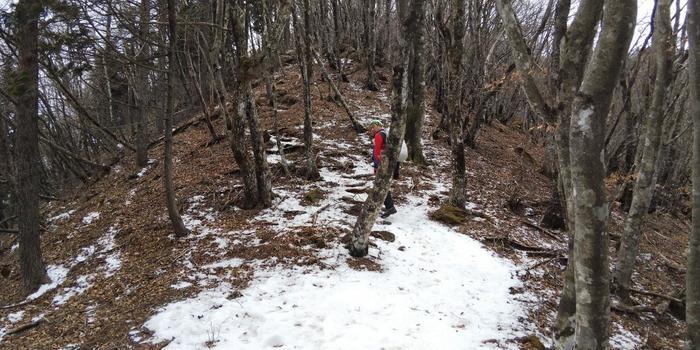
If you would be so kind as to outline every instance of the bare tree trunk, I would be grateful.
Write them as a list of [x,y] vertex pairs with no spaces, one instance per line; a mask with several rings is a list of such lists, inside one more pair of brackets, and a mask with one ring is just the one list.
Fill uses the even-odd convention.
[[[253,69],[254,62],[247,57],[247,41],[245,13],[235,1],[231,12],[233,32],[238,59],[237,66],[238,81],[235,93],[236,113],[233,114],[231,124],[231,147],[244,184],[244,197],[241,204],[243,209],[250,209],[259,205],[261,201],[261,188],[267,186],[258,184],[258,176],[248,148],[248,144],[245,130],[246,112],[248,102],[249,78],[247,68]],[[226,6],[224,0],[217,0],[217,20],[222,24]],[[220,68],[217,72],[217,79],[221,90],[225,92],[225,85]],[[217,31],[219,38],[215,47],[221,48],[223,41],[223,31]],[[251,138],[259,135],[251,135]],[[217,54],[216,59],[220,60]]]
[[278,19],[274,27],[272,23],[272,18],[268,6],[267,1],[263,1],[263,15],[265,18],[265,24],[263,28],[263,33],[264,47],[266,54],[265,58],[266,62],[265,77],[266,83],[269,88],[269,94],[270,104],[273,109],[273,126],[276,142],[280,157],[280,163],[285,176],[290,174],[290,173],[282,145],[278,122],[278,116],[275,81],[273,76],[275,71],[274,57],[278,57],[278,45],[276,39],[281,27],[279,22],[282,21],[282,16],[278,15]]
[[[425,112],[425,66],[424,49],[425,27],[425,8],[416,9],[418,14],[417,18],[409,24],[409,36],[408,40],[410,44],[409,82],[409,96],[407,110],[407,115],[406,138],[408,150],[408,159],[419,165],[426,165],[426,160],[423,153],[422,140],[422,135]],[[423,1],[419,1],[416,5],[423,5]]]
[[165,120],[164,155],[164,170],[163,181],[168,212],[173,228],[176,237],[183,237],[189,235],[189,230],[185,227],[179,212],[176,198],[173,186],[172,173],[172,147],[173,137],[172,133],[173,121],[173,96],[174,90],[176,69],[175,58],[175,53],[177,36],[175,0],[168,0],[168,25],[169,29],[168,76]]
[[[566,24],[571,4],[569,0],[560,0],[556,6],[555,25],[555,43],[559,48],[554,50],[555,68],[552,89],[556,96],[556,105],[546,99],[546,95],[541,93],[532,75],[532,71],[536,66],[527,46],[515,14],[508,0],[497,0],[497,9],[504,24],[507,38],[511,47],[514,51],[514,59],[519,72],[524,75],[522,87],[531,109],[545,118],[548,123],[557,125],[555,136],[560,191],[564,198],[562,202],[566,208],[567,227],[570,234],[576,231],[575,210],[571,177],[570,143],[569,139],[570,125],[571,105],[582,78],[594,39],[603,7],[604,0],[584,0],[580,2],[575,18],[567,30]],[[573,346],[575,331],[576,294],[575,277],[577,259],[571,254],[576,251],[570,246],[567,270],[565,274],[565,286],[561,296],[556,325],[555,336],[557,350]]]
[[614,281],[621,296],[627,297],[632,284],[631,279],[639,249],[639,238],[644,216],[648,211],[654,191],[657,177],[656,170],[661,138],[661,132],[664,116],[665,96],[671,80],[672,59],[675,46],[671,29],[671,23],[670,8],[672,0],[659,0],[656,5],[653,43],[656,63],[656,78],[651,108],[647,117],[642,159],[637,168],[637,173],[631,206],[625,222],[620,248],[618,252],[618,262],[614,274]]
[[41,161],[39,149],[38,106],[38,25],[39,17],[42,11],[42,1],[30,0],[20,0],[17,5],[16,14],[19,26],[17,35],[19,54],[19,66],[16,78],[14,92],[17,103],[16,107],[17,117],[16,144],[18,149],[16,161],[17,172],[16,177],[17,218],[19,234],[19,252],[22,282],[26,292],[31,293],[48,280],[41,254],[39,198],[41,183]]
[[604,13],[602,29],[594,55],[574,100],[570,136],[571,177],[574,191],[575,235],[574,247],[576,287],[576,332],[575,339],[576,349],[605,349],[609,348],[610,302],[609,271],[607,222],[609,211],[605,180],[604,147],[606,120],[612,96],[624,58],[627,53],[635,25],[636,15],[636,0],[619,0],[608,2]]
[[696,1],[688,1],[687,26],[690,62],[689,67],[689,82],[690,88],[689,105],[693,123],[693,160],[692,169],[693,191],[692,217],[693,221],[689,244],[688,263],[686,278],[686,318],[688,333],[687,349],[700,349],[700,77],[700,26],[700,4]]
[[[148,72],[145,67],[136,67],[138,76],[136,80],[137,85],[134,90],[138,109],[138,113],[136,126],[136,161],[138,167],[146,167],[148,160],[148,149],[147,132],[148,111],[147,106],[149,91]],[[137,58],[141,64],[147,64],[144,62],[149,55],[148,44],[148,38],[150,17],[149,13],[150,11],[149,0],[141,0],[140,8],[139,31],[139,41],[141,46],[138,50]]]
[[[398,0],[399,15],[401,19],[401,31],[399,35],[400,55],[393,70],[392,87],[392,118],[387,143],[387,148],[377,173],[373,188],[370,192],[364,204],[353,229],[350,247],[350,255],[357,257],[365,256],[368,252],[368,237],[378,215],[379,209],[389,190],[393,171],[396,165],[406,126],[406,102],[408,93],[407,84],[408,78],[407,69],[409,60],[408,43],[406,39],[407,29],[407,24],[418,15],[412,9],[408,18],[408,0]],[[414,9],[423,5],[418,3],[424,0],[413,0]]]
[[249,81],[246,87],[246,97],[247,101],[246,110],[247,117],[251,138],[251,143],[253,151],[259,201],[258,206],[268,209],[272,204],[272,199],[271,180],[264,144],[263,136],[261,130],[254,94],[252,90]]
[[195,91],[196,91],[205,119],[205,123],[209,132],[211,136],[211,142],[214,143],[218,142],[221,138],[217,133],[211,121],[211,117],[212,113],[210,109],[209,105],[205,97],[202,89],[202,85],[195,72],[194,64],[189,53],[185,53],[185,56],[188,74]]
[[466,178],[465,149],[462,133],[464,120],[462,113],[462,86],[461,69],[464,47],[463,40],[465,33],[465,0],[452,0],[451,30],[452,35],[448,37],[447,53],[449,65],[448,70],[448,98],[447,113],[449,120],[449,126],[452,167],[452,186],[449,202],[458,207],[463,207],[466,203]]
[[329,74],[319,56],[317,52],[312,51],[314,58],[319,65],[321,69],[322,74],[324,78],[331,86],[336,96],[339,100],[349,119],[354,129],[358,134],[362,133],[365,129],[362,125],[357,122],[352,113],[350,109],[335,83],[331,78]]
[[[109,126],[117,126],[114,113],[114,103],[112,94],[111,77],[109,70],[109,64],[107,60],[107,56],[110,48],[112,46],[111,39],[111,30],[112,14],[108,13],[106,16],[105,33],[105,43],[103,48],[101,57],[102,59],[103,71],[105,82],[105,87],[107,98],[109,121]],[[111,8],[112,7],[111,0],[107,0],[107,6]]]
[[[304,124],[303,135],[305,147],[305,153],[306,163],[304,173],[306,179],[314,181],[320,179],[320,175],[316,163],[316,157],[313,148],[313,136],[311,94],[310,88],[312,76],[311,38],[310,9],[309,0],[303,0],[303,12],[304,30],[299,30],[300,26],[296,26],[297,30],[297,48],[303,84],[304,108]],[[294,21],[296,23],[296,14]]]
[[240,92],[236,97],[236,109],[235,113],[232,117],[232,126],[230,136],[230,142],[233,154],[239,169],[240,176],[242,177],[244,186],[244,197],[240,205],[244,209],[250,209],[256,207],[259,201],[259,194],[257,181],[250,154],[247,147],[247,139],[245,131],[246,103]]
[[333,47],[334,59],[333,68],[337,70],[341,77],[344,76],[342,66],[340,46],[341,44],[340,21],[340,17],[338,0],[331,0],[331,3],[333,15],[334,41]]
[[375,37],[376,30],[375,26],[376,4],[376,0],[364,0],[364,6],[363,10],[364,18],[364,35],[365,47],[367,55],[367,80],[366,85],[369,90],[374,91],[378,91],[378,87],[375,80],[375,56],[376,52]]
[[392,49],[391,40],[391,29],[390,25],[391,13],[391,8],[392,0],[385,0],[384,23],[384,45],[381,47],[384,51],[383,57],[385,62],[390,65],[391,59],[391,47]]

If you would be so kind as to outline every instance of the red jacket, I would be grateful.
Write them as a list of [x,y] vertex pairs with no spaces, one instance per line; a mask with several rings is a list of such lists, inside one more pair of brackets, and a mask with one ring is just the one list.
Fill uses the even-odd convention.
[[381,129],[381,130],[374,134],[374,144],[372,158],[374,169],[378,168],[381,161],[381,153],[385,147],[384,137],[382,135],[385,129]]

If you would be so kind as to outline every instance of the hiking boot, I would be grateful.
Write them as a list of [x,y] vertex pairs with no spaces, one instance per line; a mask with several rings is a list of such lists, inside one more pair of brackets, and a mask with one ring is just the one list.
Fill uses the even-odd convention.
[[385,210],[380,216],[380,217],[384,219],[396,213],[397,213],[397,211],[395,207],[391,207],[391,208]]

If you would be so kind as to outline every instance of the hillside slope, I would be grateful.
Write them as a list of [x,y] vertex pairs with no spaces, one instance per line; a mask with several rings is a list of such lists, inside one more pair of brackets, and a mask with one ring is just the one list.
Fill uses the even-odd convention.
[[[323,180],[311,184],[282,174],[273,140],[280,136],[292,165],[299,164],[303,113],[297,68],[289,65],[277,78],[281,135],[272,135],[269,144],[275,198],[273,208],[260,211],[240,210],[235,204],[242,191],[228,142],[211,145],[205,126],[197,122],[175,136],[174,180],[186,224],[194,234],[179,241],[171,235],[160,182],[162,145],[158,144],[150,150],[151,164],[144,169],[135,169],[129,155],[109,173],[71,198],[46,205],[46,230],[41,239],[52,282],[27,300],[17,292],[20,284],[14,248],[4,249],[0,304],[21,304],[0,310],[0,342],[6,348],[200,348],[375,348],[400,349],[421,348],[434,344],[446,349],[497,348],[527,348],[527,334],[537,333],[547,344],[564,262],[565,240],[563,233],[538,228],[536,223],[549,201],[549,180],[539,172],[544,160],[544,149],[518,130],[496,123],[484,129],[478,148],[467,152],[470,209],[476,214],[455,227],[430,220],[449,190],[449,156],[445,142],[429,138],[440,116],[429,108],[425,127],[426,154],[431,164],[427,169],[404,164],[401,179],[392,186],[400,213],[375,226],[369,258],[352,259],[343,247],[342,238],[352,225],[372,176],[368,162],[370,142],[366,136],[354,134],[340,106],[328,100],[327,84],[318,79],[314,93],[315,139]],[[682,280],[648,252],[659,246],[668,258],[684,265],[679,247],[686,239],[676,233],[681,221],[656,213],[651,224],[664,239],[650,233],[643,247],[649,270],[636,277],[643,286],[669,294]],[[650,339],[659,342],[659,348],[676,348],[683,325],[665,312],[657,316],[615,314],[615,348],[655,348]],[[356,73],[340,87],[362,123],[374,117],[389,121],[388,83],[379,94],[360,89],[363,73]],[[264,87],[256,88],[264,128],[271,130],[271,111],[264,98]],[[15,335],[4,334],[37,320],[39,324]],[[614,214],[612,228],[619,231],[620,214]],[[218,130],[225,130],[222,119],[214,121]]]

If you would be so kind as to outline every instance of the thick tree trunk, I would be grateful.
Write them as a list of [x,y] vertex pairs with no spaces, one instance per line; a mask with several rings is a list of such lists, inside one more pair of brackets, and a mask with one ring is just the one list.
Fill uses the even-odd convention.
[[189,235],[189,230],[185,227],[179,212],[172,179],[172,147],[173,137],[172,133],[173,123],[173,97],[176,71],[175,54],[177,36],[175,0],[168,0],[168,26],[169,30],[168,37],[169,41],[168,64],[169,68],[168,73],[167,86],[166,109],[164,124],[164,169],[163,182],[164,186],[166,203],[169,216],[173,226],[173,230],[176,237],[183,237]]
[[241,92],[236,98],[236,112],[231,116],[232,120],[232,126],[230,136],[230,142],[233,154],[239,169],[239,173],[243,181],[244,187],[243,199],[239,205],[244,209],[250,209],[256,207],[259,201],[259,194],[256,176],[253,166],[250,153],[247,146],[247,137],[245,132],[246,102],[244,96],[240,96]]
[[246,108],[246,112],[250,133],[255,166],[255,170],[258,194],[259,201],[258,204],[259,207],[267,208],[272,205],[272,194],[270,173],[267,161],[267,157],[265,151],[264,142],[257,110],[254,94],[249,83],[247,83],[246,90],[246,97],[247,101]]
[[700,349],[700,343],[700,46],[700,4],[696,1],[690,1],[688,5],[687,26],[690,62],[689,67],[689,83],[690,87],[689,104],[690,109],[689,113],[692,117],[693,123],[693,152],[692,175],[693,184],[692,207],[692,215],[693,221],[689,244],[688,263],[686,278],[686,318],[688,333],[687,349]]
[[604,15],[602,29],[590,67],[574,100],[570,136],[571,177],[573,186],[575,225],[574,255],[575,261],[576,309],[576,332],[575,339],[576,349],[607,349],[609,345],[610,310],[608,245],[607,222],[609,211],[605,182],[604,145],[606,121],[614,88],[635,27],[636,13],[636,0],[619,0],[607,3]]
[[0,105],[0,157],[2,161],[0,164],[0,221],[4,224],[0,224],[0,228],[8,228],[10,223],[8,219],[14,215],[11,212],[15,206],[12,205],[13,199],[12,195],[14,188],[13,182],[14,176],[13,172],[14,168],[10,153],[9,144],[8,128],[7,128],[3,111],[4,107]]
[[19,27],[17,35],[19,54],[19,67],[16,77],[14,93],[17,103],[16,107],[17,119],[16,144],[18,149],[16,161],[17,172],[16,177],[17,220],[19,233],[19,253],[22,282],[26,292],[31,293],[48,280],[41,254],[39,198],[41,185],[41,162],[39,146],[38,109],[38,29],[39,16],[42,11],[42,1],[30,0],[20,0],[17,5],[16,14]]
[[[389,191],[393,170],[396,165],[406,126],[406,102],[408,93],[407,85],[408,77],[407,70],[409,58],[407,41],[405,36],[407,32],[406,23],[419,14],[412,11],[407,19],[409,10],[407,0],[398,0],[399,14],[400,18],[405,19],[401,21],[402,25],[399,37],[399,43],[401,50],[399,58],[394,67],[392,81],[392,119],[388,136],[386,150],[377,173],[373,188],[368,195],[352,232],[352,237],[350,245],[350,255],[357,257],[365,256],[368,252],[368,237],[377,217],[381,205]],[[414,9],[423,5],[415,3],[424,0],[414,0]]]
[[375,60],[376,52],[375,37],[376,30],[375,26],[376,4],[376,0],[364,0],[364,7],[363,11],[364,17],[364,42],[367,55],[367,79],[366,83],[367,89],[374,91],[378,91],[378,87],[375,78]]
[[[135,142],[136,150],[136,162],[138,167],[146,167],[148,160],[148,144],[147,137],[148,107],[147,105],[149,93],[148,70],[144,67],[136,67],[137,74],[135,91],[136,102],[138,106],[138,113],[136,127],[136,138]],[[147,65],[146,58],[149,54],[149,46],[148,39],[150,15],[150,11],[149,0],[142,0],[140,6],[139,17],[139,40],[142,47],[138,51],[137,60],[143,65]]]
[[672,38],[670,8],[672,0],[659,0],[655,12],[653,41],[656,64],[656,78],[651,108],[646,121],[643,155],[640,164],[638,164],[631,206],[625,222],[620,248],[618,252],[618,262],[614,274],[614,280],[621,296],[626,297],[632,285],[631,279],[639,249],[639,238],[644,216],[648,211],[656,183],[657,156],[660,148],[661,132],[664,116],[665,96],[671,80],[672,59],[675,45]]
[[341,58],[341,49],[340,51],[341,39],[342,39],[340,31],[340,15],[338,7],[338,0],[331,0],[332,9],[333,17],[334,38],[333,51],[334,61],[332,65],[336,66],[331,68],[335,68],[342,77],[343,75],[342,65]]
[[[230,135],[230,143],[234,158],[239,168],[239,173],[243,181],[244,191],[240,206],[245,209],[250,209],[259,205],[261,192],[257,180],[256,170],[248,146],[246,131],[247,88],[248,83],[242,60],[247,62],[247,40],[245,18],[243,11],[238,4],[233,3],[231,27],[232,25],[238,57],[237,78],[235,93],[235,101],[236,111],[231,116],[230,124],[231,128]],[[217,30],[215,35],[213,56],[217,67],[219,66],[222,45],[224,41],[224,30]],[[216,15],[217,22],[223,29],[224,23],[224,15],[226,11],[226,3],[222,0],[217,0]],[[216,69],[221,99],[225,98],[226,89],[221,69]],[[222,102],[222,109],[226,108],[226,104]]]
[[355,131],[360,134],[366,130],[361,124],[360,125],[354,117],[350,109],[335,83],[331,78],[329,74],[319,56],[317,52],[312,51],[314,58],[321,68],[321,72],[323,77],[331,86],[336,96],[340,102],[348,117]]
[[[306,179],[314,181],[320,179],[320,175],[316,163],[316,158],[313,146],[313,136],[311,92],[312,66],[311,38],[310,9],[309,0],[304,0],[303,14],[304,30],[298,30],[297,39],[297,48],[303,85],[304,113],[304,119],[303,136],[305,147],[305,166],[304,175]],[[303,34],[303,40],[300,39]],[[295,16],[295,24],[296,22],[296,14]]]
[[[426,160],[423,152],[422,139],[422,135],[425,112],[425,66],[424,62],[425,14],[425,9],[421,7],[418,9],[414,9],[418,15],[416,19],[409,24],[409,36],[408,40],[410,45],[409,84],[409,94],[407,110],[406,141],[408,149],[408,159],[419,165],[426,165]],[[411,6],[422,6],[424,2],[420,1]]]
[[279,14],[275,27],[272,23],[272,17],[268,8],[267,1],[263,1],[263,15],[265,18],[265,24],[263,28],[263,38],[266,57],[265,58],[266,65],[265,72],[265,78],[266,84],[269,89],[269,96],[270,104],[273,110],[273,126],[276,142],[280,157],[280,162],[284,175],[290,175],[289,167],[287,163],[284,151],[282,146],[281,137],[279,129],[276,90],[274,75],[276,65],[273,58],[278,57],[278,46],[276,39],[280,33],[281,27],[280,22],[285,22]]
[[464,47],[463,40],[465,33],[465,0],[452,0],[451,30],[453,34],[448,40],[447,48],[448,64],[448,97],[447,114],[449,122],[449,128],[452,168],[452,188],[450,194],[449,203],[461,208],[466,204],[466,171],[464,143],[462,134],[464,119],[462,112],[462,85],[461,70]]
[[[568,29],[566,25],[571,4],[569,0],[560,0],[556,6],[555,27],[554,71],[553,84],[550,88],[556,96],[556,105],[553,106],[539,90],[531,73],[532,69],[536,66],[530,54],[514,12],[508,0],[497,0],[497,9],[504,24],[510,45],[514,52],[514,59],[519,72],[524,75],[523,88],[531,109],[545,118],[548,123],[557,125],[555,137],[559,167],[559,176],[560,192],[563,196],[568,229],[571,234],[576,231],[575,210],[571,177],[570,143],[569,139],[570,125],[571,105],[582,78],[591,49],[603,7],[604,0],[583,0],[579,4],[576,16]],[[565,279],[565,288],[562,292],[555,330],[556,348],[561,349],[570,347],[574,340],[576,293],[575,279],[570,277],[575,275],[577,259],[570,254]]]

